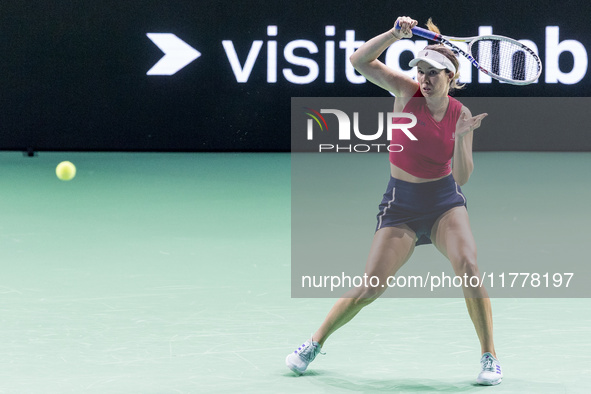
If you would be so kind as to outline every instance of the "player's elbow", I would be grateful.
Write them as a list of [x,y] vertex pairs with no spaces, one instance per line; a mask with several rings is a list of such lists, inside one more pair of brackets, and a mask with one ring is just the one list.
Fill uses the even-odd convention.
[[363,51],[357,50],[349,57],[349,61],[354,68],[359,72],[365,68],[365,66],[371,63],[372,59],[368,59],[366,55],[364,55]]
[[456,182],[459,186],[461,186],[465,185],[468,181],[472,173],[473,169],[473,164],[468,164],[464,167],[466,168],[458,169],[454,169],[452,172],[454,178]]
[[357,52],[354,52],[349,58],[349,60],[352,66],[357,70],[360,64],[360,58]]
[[469,179],[469,174],[468,176],[462,177],[454,177],[454,178],[456,182],[459,186],[463,186],[467,183]]

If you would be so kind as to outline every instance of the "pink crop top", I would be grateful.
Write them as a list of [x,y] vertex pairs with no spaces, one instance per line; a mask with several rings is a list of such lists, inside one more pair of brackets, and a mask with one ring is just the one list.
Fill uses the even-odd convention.
[[[389,152],[389,159],[391,163],[412,175],[420,178],[431,179],[438,178],[448,175],[451,171],[451,160],[454,152],[455,134],[456,124],[461,113],[462,103],[449,96],[449,103],[446,113],[441,121],[437,122],[433,118],[419,88],[416,94],[411,98],[404,108],[403,112],[414,114],[417,119],[417,124],[408,130],[418,139],[415,141],[411,140],[400,130],[393,132],[391,144],[398,144],[403,146],[403,150],[399,152]],[[409,118],[394,118],[393,123],[408,123]]]

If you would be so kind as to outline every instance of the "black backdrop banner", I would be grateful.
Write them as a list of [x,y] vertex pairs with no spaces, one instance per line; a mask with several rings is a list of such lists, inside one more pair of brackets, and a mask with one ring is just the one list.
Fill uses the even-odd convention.
[[[290,151],[290,103],[292,97],[390,97],[389,93],[367,82],[353,70],[347,58],[361,43],[389,29],[398,15],[410,15],[422,25],[431,16],[445,35],[466,36],[493,33],[528,41],[538,52],[545,68],[538,82],[523,88],[491,81],[468,65],[462,65],[462,80],[467,87],[455,95],[461,97],[588,97],[591,92],[588,52],[591,48],[591,29],[588,22],[591,6],[588,1],[499,1],[481,2],[460,0],[431,2],[357,1],[293,2],[243,1],[182,1],[152,0],[138,2],[57,0],[53,2],[29,2],[6,0],[0,3],[0,67],[0,149],[13,150],[146,151]],[[419,37],[395,43],[380,59],[392,67],[413,74],[406,64],[427,42]],[[532,139],[531,150],[548,150],[539,139]],[[576,140],[563,150],[581,150]]]

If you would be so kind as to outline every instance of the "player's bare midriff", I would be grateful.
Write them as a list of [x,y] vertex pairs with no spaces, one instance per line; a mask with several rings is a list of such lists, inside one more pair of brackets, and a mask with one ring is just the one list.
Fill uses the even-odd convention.
[[431,179],[421,178],[414,176],[394,165],[390,163],[390,171],[392,177],[406,182],[415,183],[422,183],[435,181],[443,178],[449,175],[449,174],[442,177],[436,178]]

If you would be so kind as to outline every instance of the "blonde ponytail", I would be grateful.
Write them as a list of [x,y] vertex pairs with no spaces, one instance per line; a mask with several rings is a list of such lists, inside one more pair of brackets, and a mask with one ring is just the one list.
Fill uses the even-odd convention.
[[439,28],[433,23],[432,18],[429,18],[426,24],[426,25],[429,30],[438,34],[441,34]]

